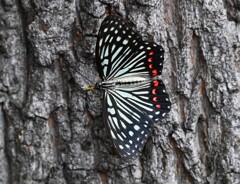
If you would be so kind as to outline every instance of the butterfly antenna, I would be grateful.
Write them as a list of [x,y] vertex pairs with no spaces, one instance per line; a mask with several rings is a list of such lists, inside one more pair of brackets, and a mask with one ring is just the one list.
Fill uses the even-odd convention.
[[[67,65],[77,73],[83,77],[87,80],[91,82],[87,77],[83,75],[72,66],[71,65]],[[82,90],[87,91],[91,91],[97,87],[95,86],[90,86],[84,89]]]

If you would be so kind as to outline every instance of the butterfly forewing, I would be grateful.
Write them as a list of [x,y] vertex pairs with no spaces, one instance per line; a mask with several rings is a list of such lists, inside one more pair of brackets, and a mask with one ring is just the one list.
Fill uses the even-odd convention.
[[141,37],[121,18],[117,16],[108,16],[103,22],[100,29],[97,42],[96,51],[97,64],[99,72],[103,80],[116,80],[128,77],[140,76],[146,78],[150,76],[155,76],[161,74],[164,52],[161,46],[159,46],[154,43],[146,42],[142,41]]

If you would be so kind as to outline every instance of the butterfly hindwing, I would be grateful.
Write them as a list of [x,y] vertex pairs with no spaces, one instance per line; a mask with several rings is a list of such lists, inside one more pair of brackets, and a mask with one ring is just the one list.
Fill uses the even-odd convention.
[[[153,121],[146,113],[140,112],[136,113],[140,116],[138,121],[131,114],[127,113],[123,116],[121,111],[116,111],[116,115],[111,114],[111,116],[107,116],[106,121],[107,124],[109,129],[113,144],[118,152],[123,158],[127,160],[131,160],[134,159],[140,155],[147,139],[152,131],[153,127]],[[113,104],[113,108],[115,109],[116,104]]]
[[168,95],[165,90],[165,87],[161,80],[155,80],[151,81],[146,81],[141,83],[137,83],[133,85],[127,86],[122,85],[117,87],[113,90],[109,89],[105,91],[104,104],[104,118],[106,122],[108,127],[114,144],[118,151],[124,158],[131,159],[139,155],[147,139],[152,131],[154,121],[158,121],[159,119],[164,117],[167,112],[169,112],[171,104],[169,101]]
[[162,47],[154,43],[142,41],[141,37],[130,27],[128,23],[121,18],[117,16],[108,16],[103,22],[100,28],[96,48],[96,52],[97,64],[100,75],[103,80],[116,80],[128,77],[138,76],[145,77],[153,77],[161,74],[162,69],[162,65],[164,57],[164,51]]

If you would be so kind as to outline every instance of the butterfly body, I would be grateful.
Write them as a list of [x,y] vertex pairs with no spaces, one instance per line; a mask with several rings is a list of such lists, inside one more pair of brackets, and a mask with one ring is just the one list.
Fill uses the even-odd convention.
[[164,55],[164,51],[162,47],[157,44],[143,41],[139,35],[120,17],[116,16],[108,16],[103,22],[100,28],[96,48],[96,57],[99,74],[103,81],[98,83],[98,87],[104,91],[103,106],[103,117],[111,136],[114,145],[119,154],[127,160],[135,158],[139,156],[145,144],[153,129],[154,122],[156,122],[163,118],[170,110],[171,104],[163,82],[156,77],[161,74]]
[[101,89],[105,90],[109,89],[113,89],[117,87],[118,86],[125,86],[127,87],[129,85],[133,85],[137,83],[140,83],[151,80],[148,78],[137,76],[135,77],[128,77],[116,80],[110,80],[101,82],[96,85]]

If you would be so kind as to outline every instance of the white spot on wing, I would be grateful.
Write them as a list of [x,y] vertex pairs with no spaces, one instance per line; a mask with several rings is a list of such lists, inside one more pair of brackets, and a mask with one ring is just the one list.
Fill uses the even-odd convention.
[[112,115],[114,115],[116,112],[114,108],[108,108],[108,112]]
[[135,134],[131,131],[129,131],[129,135],[132,136]]
[[159,115],[160,113],[160,111],[155,112],[156,115]]
[[137,125],[134,125],[134,129],[137,131],[141,128]]
[[119,145],[119,148],[121,149],[125,148],[121,145]]
[[129,41],[125,39],[123,42],[123,43],[125,46],[128,42]]
[[116,40],[119,41],[121,40],[121,37],[119,35]]

